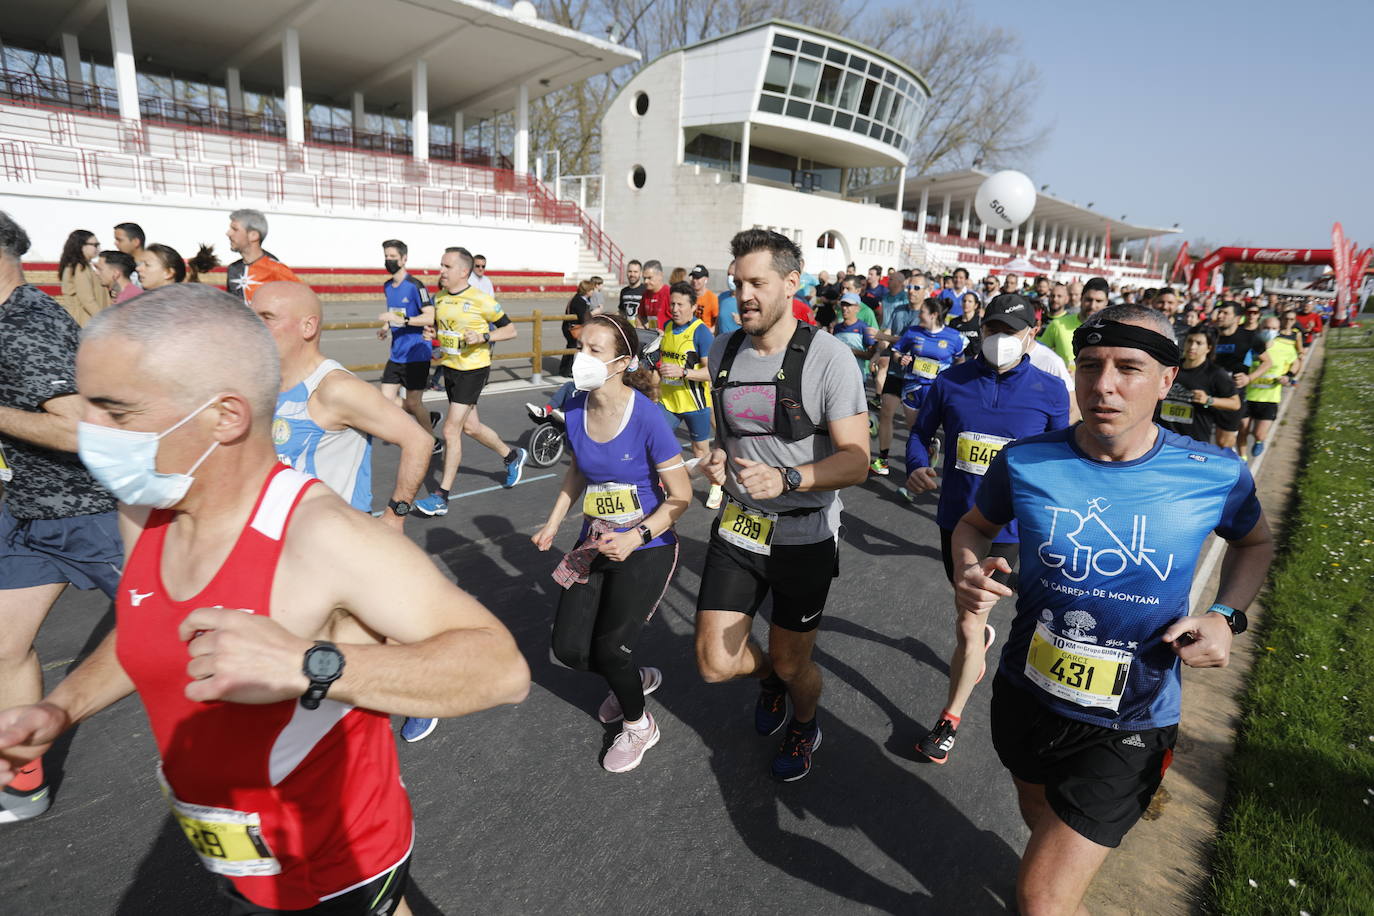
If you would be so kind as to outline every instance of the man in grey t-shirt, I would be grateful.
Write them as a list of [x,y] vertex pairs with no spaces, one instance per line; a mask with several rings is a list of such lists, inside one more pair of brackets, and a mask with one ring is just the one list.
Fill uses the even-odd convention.
[[[762,679],[754,723],[760,734],[770,735],[789,725],[771,769],[776,780],[791,781],[805,777],[822,736],[815,715],[822,687],[820,670],[810,658],[831,580],[838,575],[839,489],[866,479],[869,441],[866,403],[850,350],[831,336],[800,325],[790,309],[800,278],[800,251],[785,235],[756,229],[739,232],[731,242],[741,331],[716,340],[708,360],[715,374],[716,442],[704,469],[711,482],[725,487],[727,498],[711,536],[697,604],[696,652],[702,676],[712,684],[746,676]],[[769,592],[774,600],[767,652],[750,637],[753,617]],[[789,724],[786,712],[789,696],[794,710]],[[733,360],[726,355],[738,335]]]

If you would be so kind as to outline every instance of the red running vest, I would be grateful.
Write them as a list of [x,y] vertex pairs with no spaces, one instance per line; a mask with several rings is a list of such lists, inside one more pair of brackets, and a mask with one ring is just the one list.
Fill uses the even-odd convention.
[[388,716],[327,699],[314,711],[305,710],[296,699],[265,705],[193,702],[184,697],[189,654],[177,631],[182,619],[198,607],[246,608],[255,614],[269,614],[272,585],[291,515],[313,478],[278,464],[267,477],[249,522],[220,570],[200,593],[187,601],[170,601],[161,577],[161,561],[171,510],[153,510],[129,560],[116,602],[116,654],[143,701],[160,754],[162,783],[180,826],[207,869],[227,877],[244,897],[262,907],[303,910],[368,882],[398,865],[410,853],[413,830],[411,806],[402,782]]

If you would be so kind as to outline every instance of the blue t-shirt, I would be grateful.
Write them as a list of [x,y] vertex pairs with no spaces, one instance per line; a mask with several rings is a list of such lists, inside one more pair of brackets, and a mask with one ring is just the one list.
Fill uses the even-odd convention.
[[[927,392],[907,441],[906,462],[908,475],[917,468],[930,466],[929,446],[937,430],[943,427],[945,451],[936,520],[940,528],[952,531],[962,516],[974,505],[974,497],[992,459],[1007,442],[1069,425],[1069,395],[1062,380],[1033,366],[1027,356],[1007,373],[999,374],[980,355],[940,373]],[[1000,543],[1017,542],[1016,524],[1008,524],[995,540]]]
[[966,289],[962,292],[955,291],[953,288],[944,288],[938,293],[939,298],[947,300],[950,304],[947,308],[947,315],[950,317],[962,317],[964,313],[962,302],[964,295],[971,290]]
[[[656,466],[681,454],[681,446],[658,406],[639,391],[634,390],[621,428],[611,440],[602,443],[592,440],[585,430],[587,393],[579,392],[567,401],[565,408],[567,439],[580,471],[589,485],[623,484],[634,488],[640,512],[647,519],[665,499]],[[638,549],[676,543],[673,530],[669,529]],[[584,512],[579,544],[586,536],[591,521]],[[617,531],[633,530],[640,522],[616,526]]]
[[[868,349],[874,344],[876,339],[873,331],[869,325],[859,319],[852,324],[846,325],[841,323],[834,326],[832,332],[836,339],[853,349]],[[855,354],[858,365],[867,373],[868,360],[861,356]]]
[[815,275],[808,272],[801,272],[799,279],[799,284],[798,295],[809,303],[819,282],[818,278]]
[[718,294],[718,311],[716,327],[716,336],[727,335],[740,328],[738,303],[734,291],[726,291]]
[[[389,280],[383,286],[387,310],[408,318],[419,316],[423,308],[433,304],[428,291],[413,275],[407,275],[398,286]],[[391,360],[398,363],[417,362],[430,362],[433,348],[430,342],[423,338],[423,327],[391,326]]]
[[908,299],[884,309],[882,325],[882,330],[898,337],[910,327],[918,324],[919,314],[919,309],[911,307]]
[[919,410],[924,400],[924,395],[939,374],[950,368],[963,349],[964,345],[962,336],[952,328],[944,326],[933,332],[917,324],[907,328],[892,348],[893,353],[913,356],[912,362],[903,368],[896,362],[888,369],[900,368],[903,373],[902,399],[910,408]]
[[1234,453],[1161,429],[1149,453],[1130,462],[1101,462],[1088,458],[1076,445],[1072,428],[1023,439],[1006,447],[993,461],[976,496],[979,509],[992,523],[1020,522],[1020,575],[1015,617],[1000,660],[1000,673],[1060,716],[1101,726],[1136,731],[1173,725],[1180,718],[1180,662],[1161,637],[1171,622],[1189,614],[1189,596],[1198,555],[1209,532],[1230,541],[1245,537],[1259,520],[1261,509],[1249,469]]

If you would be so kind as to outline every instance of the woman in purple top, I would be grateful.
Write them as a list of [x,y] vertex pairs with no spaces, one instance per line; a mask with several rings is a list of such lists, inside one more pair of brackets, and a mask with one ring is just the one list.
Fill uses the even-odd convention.
[[645,708],[645,695],[658,688],[663,677],[657,668],[637,666],[632,653],[641,631],[662,597],[676,564],[677,540],[671,527],[688,507],[692,491],[680,446],[660,409],[646,394],[652,392],[651,367],[642,365],[634,329],[619,315],[599,315],[584,323],[571,371],[578,391],[565,405],[567,440],[574,457],[545,525],[531,539],[540,550],[548,550],[561,523],[572,508],[580,503],[583,520],[577,543],[553,574],[564,590],[560,595],[552,637],[554,656],[568,667],[600,673],[611,688],[597,715],[604,724],[624,719],[622,730],[602,759],[605,770],[622,773],[639,765],[644,753],[660,739],[658,725]]

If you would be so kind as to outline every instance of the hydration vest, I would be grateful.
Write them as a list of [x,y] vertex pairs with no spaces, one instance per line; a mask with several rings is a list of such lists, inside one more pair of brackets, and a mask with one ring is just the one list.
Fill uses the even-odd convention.
[[[720,364],[715,373],[716,383],[713,389],[718,423],[722,430],[728,429],[731,435],[738,437],[775,436],[786,441],[797,441],[815,435],[828,435],[828,429],[817,425],[806,412],[802,402],[802,375],[807,353],[818,328],[798,321],[798,326],[786,347],[781,366],[771,381],[729,382],[729,373],[746,336],[742,329],[734,331],[728,341]],[[775,407],[770,431],[744,432],[732,424],[723,408],[725,392],[741,385],[775,387]]]

